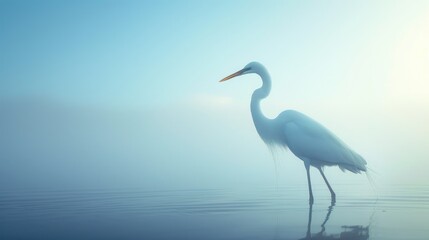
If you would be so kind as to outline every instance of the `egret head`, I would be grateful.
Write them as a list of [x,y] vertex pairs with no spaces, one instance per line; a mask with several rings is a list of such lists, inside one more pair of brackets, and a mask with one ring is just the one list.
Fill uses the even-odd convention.
[[257,62],[251,62],[248,64],[242,69],[226,77],[219,81],[220,82],[226,81],[235,77],[240,76],[245,74],[254,73],[258,73],[264,68],[263,65]]

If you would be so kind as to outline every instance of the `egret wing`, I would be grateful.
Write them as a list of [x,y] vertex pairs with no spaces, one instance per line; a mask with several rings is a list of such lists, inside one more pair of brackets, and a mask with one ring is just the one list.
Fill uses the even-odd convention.
[[304,160],[309,160],[311,165],[317,166],[332,165],[338,165],[341,169],[345,169],[354,172],[366,171],[366,161],[358,154],[351,150],[348,146],[321,124],[299,112],[292,112],[284,125],[284,131],[286,140],[288,146],[295,155]]

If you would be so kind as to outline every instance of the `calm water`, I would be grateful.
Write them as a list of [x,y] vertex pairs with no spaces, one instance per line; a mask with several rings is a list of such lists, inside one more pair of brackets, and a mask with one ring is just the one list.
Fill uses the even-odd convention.
[[314,185],[315,203],[311,210],[307,203],[307,186],[296,186],[247,189],[210,189],[171,191],[145,191],[137,189],[65,191],[1,192],[0,207],[0,239],[227,239],[417,239],[429,239],[429,186],[412,186],[406,185],[386,187],[375,191],[352,185],[336,186],[337,200],[335,206],[330,205],[329,193],[324,185]]

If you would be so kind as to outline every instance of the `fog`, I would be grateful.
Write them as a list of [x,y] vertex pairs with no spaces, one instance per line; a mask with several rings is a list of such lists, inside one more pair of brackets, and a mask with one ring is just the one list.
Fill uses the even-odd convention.
[[[28,99],[3,100],[0,106],[1,117],[0,124],[1,167],[0,177],[2,190],[116,188],[173,189],[273,186],[306,183],[305,172],[302,162],[289,151],[279,151],[273,156],[256,134],[247,104],[234,105],[221,102],[217,106],[202,102],[197,105],[182,103],[168,107],[152,109],[126,109],[76,106],[45,99]],[[384,109],[361,108],[350,111],[341,111],[332,106],[328,108],[314,106],[313,116],[323,123],[366,158],[370,172],[377,185],[405,183],[420,184],[426,183],[428,132],[426,125],[429,119],[427,110],[410,108]],[[355,175],[351,173],[343,173],[336,167],[329,167],[326,171],[333,184],[354,183],[369,184],[365,175]],[[315,183],[323,181],[315,174]]]
[[[256,75],[248,75],[220,84],[218,80],[244,67],[249,61],[259,61],[267,67],[273,82],[271,95],[262,103],[262,111],[272,119],[285,109],[295,109],[319,121],[365,158],[376,186],[391,185],[400,183],[427,184],[429,137],[429,60],[428,3],[421,1],[350,1],[338,3],[318,2],[229,2],[210,3],[189,1],[165,4],[144,1],[110,2],[28,2],[2,1],[0,5],[0,53],[0,190],[121,188],[174,189],[270,186],[299,184],[306,185],[305,170],[301,161],[289,151],[279,151],[273,155],[259,138],[252,123],[249,106],[251,94],[261,83]],[[367,176],[341,172],[337,167],[328,167],[325,174],[335,188],[335,184],[356,183],[370,186]],[[323,183],[322,178],[314,171],[313,183]]]
[[[236,158],[248,158],[250,163],[255,161],[250,153],[245,152],[249,146],[237,144],[243,140],[251,143],[250,139],[259,140],[241,128],[239,122],[227,109],[221,114],[190,108],[178,111],[150,110],[131,110],[86,108],[64,105],[44,100],[24,100],[19,102],[8,102],[1,105],[2,118],[1,123],[1,180],[3,189],[24,188],[51,188],[142,187],[150,189],[171,188],[213,187],[240,182],[246,174],[238,174],[241,168],[249,169],[247,175],[258,170],[254,165],[240,165]],[[249,178],[243,181],[254,181]]]

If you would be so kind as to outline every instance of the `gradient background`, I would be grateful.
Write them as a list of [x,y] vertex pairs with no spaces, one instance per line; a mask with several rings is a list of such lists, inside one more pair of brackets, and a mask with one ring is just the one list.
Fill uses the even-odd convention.
[[[316,119],[334,132],[367,160],[376,184],[381,186],[400,183],[427,184],[429,133],[429,1],[122,1],[1,1],[0,5],[0,190],[124,188],[167,189],[215,188],[306,184],[305,170],[301,161],[288,152],[279,152],[275,161],[257,135],[250,116],[249,103],[252,91],[261,84],[257,76],[248,75],[220,85],[217,81],[251,61],[259,61],[267,67],[273,80],[273,91],[261,106],[267,116],[274,117],[284,109],[297,109]],[[333,184],[358,182],[369,184],[365,176],[343,173],[336,168],[327,168],[327,176]],[[314,174],[313,182],[323,182],[318,174]]]

